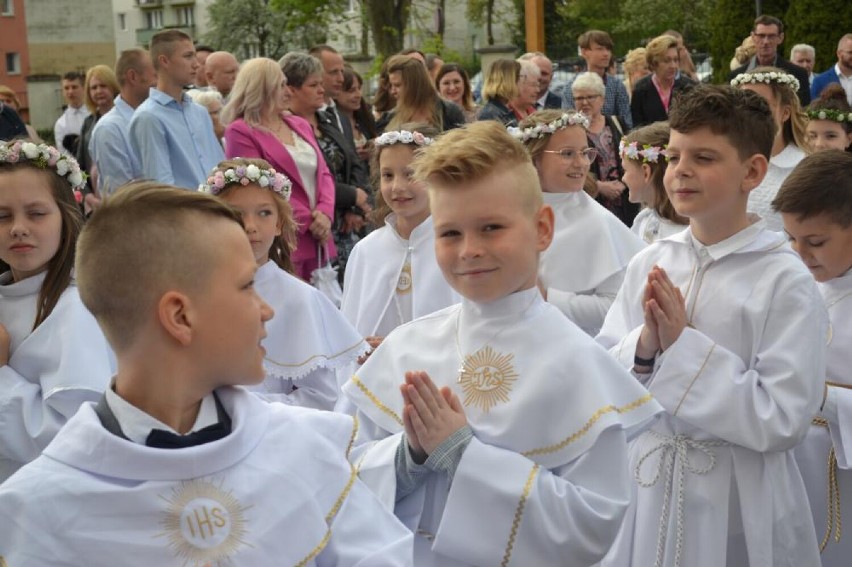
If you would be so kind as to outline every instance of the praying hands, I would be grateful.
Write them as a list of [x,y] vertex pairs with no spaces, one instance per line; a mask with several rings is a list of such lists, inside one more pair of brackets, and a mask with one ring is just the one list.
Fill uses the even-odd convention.
[[654,266],[649,273],[643,296],[644,326],[637,344],[636,356],[642,358],[653,359],[660,350],[664,351],[678,339],[687,324],[685,301],[679,288],[673,284],[664,270],[658,266]]
[[404,404],[403,417],[405,432],[412,456],[417,463],[422,464],[433,451],[456,431],[466,425],[467,421],[462,404],[457,395],[447,387],[439,389],[425,372],[406,372],[405,383],[400,386]]

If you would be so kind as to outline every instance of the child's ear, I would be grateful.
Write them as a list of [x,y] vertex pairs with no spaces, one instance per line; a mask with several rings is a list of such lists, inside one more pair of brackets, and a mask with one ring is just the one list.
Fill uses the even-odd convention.
[[641,165],[643,173],[643,179],[645,183],[649,183],[653,174],[653,172],[650,165],[646,163],[642,163]]
[[535,216],[537,232],[537,251],[542,252],[548,248],[553,238],[554,232],[554,226],[555,222],[553,209],[550,205],[544,204],[538,211]]
[[188,346],[191,342],[194,328],[197,323],[191,302],[186,295],[177,291],[171,290],[162,295],[157,304],[157,314],[159,322],[164,331],[182,346]]
[[741,188],[746,194],[758,186],[763,181],[768,169],[768,160],[763,154],[755,154],[743,161],[743,165],[746,169],[746,173],[741,184]]

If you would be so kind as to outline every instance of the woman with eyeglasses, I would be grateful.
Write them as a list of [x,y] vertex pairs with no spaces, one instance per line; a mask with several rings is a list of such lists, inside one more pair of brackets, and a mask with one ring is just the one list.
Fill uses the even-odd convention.
[[597,152],[597,157],[592,164],[591,171],[595,181],[596,199],[627,226],[631,226],[640,206],[629,202],[625,185],[621,180],[623,171],[618,150],[618,145],[624,133],[624,129],[616,116],[603,114],[605,87],[600,76],[593,72],[585,72],[576,78],[571,87],[576,109],[588,118],[589,124],[587,131],[589,139]]
[[680,59],[677,38],[666,35],[662,35],[650,41],[646,47],[646,61],[651,74],[639,80],[634,86],[631,101],[631,110],[634,127],[640,127],[654,122],[667,120],[669,111],[679,92],[696,83],[680,71]]
[[560,110],[542,110],[521,121],[519,130],[513,133],[527,148],[538,174],[545,202],[553,208],[555,219],[554,236],[550,246],[541,256],[539,266],[539,286],[545,299],[556,306],[571,320],[591,336],[596,335],[618,291],[630,259],[645,246],[644,242],[584,191],[584,182],[597,153],[587,137],[588,120],[582,114]]

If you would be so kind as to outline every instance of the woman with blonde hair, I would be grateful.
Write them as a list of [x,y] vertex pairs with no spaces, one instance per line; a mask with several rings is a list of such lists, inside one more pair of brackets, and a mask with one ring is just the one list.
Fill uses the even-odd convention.
[[268,58],[256,58],[245,62],[242,66],[230,95],[230,100],[221,113],[221,120],[225,127],[225,152],[227,157],[261,158],[267,161],[279,172],[283,173],[292,181],[291,205],[297,226],[296,244],[291,256],[295,275],[309,282],[311,274],[319,265],[318,250],[322,249],[332,258],[336,251],[331,235],[331,223],[334,216],[335,189],[334,181],[315,138],[312,127],[305,119],[289,114],[290,96],[287,79],[278,63]]
[[[77,148],[76,158],[82,170],[92,175],[86,182],[86,193],[95,193],[97,178],[96,174],[93,170],[93,163],[89,151],[89,145],[92,133],[98,120],[113,108],[115,97],[121,92],[114,70],[105,65],[98,65],[89,69],[86,74],[84,86],[84,102],[90,113],[84,120]],[[95,206],[90,197],[87,202],[91,206]]]
[[734,55],[730,63],[730,70],[733,71],[745,64],[756,54],[756,46],[752,37],[749,35],[742,41],[741,45],[736,48]]
[[625,76],[624,83],[627,89],[629,97],[632,97],[633,86],[642,78],[650,74],[646,59],[646,50],[643,46],[629,51],[626,55],[623,64],[623,68]]
[[677,38],[664,35],[653,39],[646,45],[646,61],[651,74],[637,81],[634,87],[631,100],[631,111],[634,127],[640,127],[654,122],[667,120],[670,109],[680,92],[694,84],[693,80],[680,73],[680,58]]
[[800,85],[797,78],[780,69],[772,67],[759,67],[738,75],[731,82],[732,86],[747,90],[752,90],[766,100],[772,112],[777,128],[767,172],[760,185],[749,193],[748,210],[764,219],[768,228],[779,232],[783,230],[781,215],[772,209],[771,203],[786,178],[793,170],[811,151],[806,132],[808,118],[802,108],[797,94]]
[[395,108],[383,114],[377,122],[377,131],[396,130],[404,123],[425,123],[441,132],[465,125],[464,116],[460,108],[454,104],[441,99],[425,66],[413,57],[404,55],[395,55],[388,62],[388,82],[390,95],[397,100]]
[[517,98],[519,93],[518,85],[521,73],[521,64],[515,60],[507,59],[496,59],[488,70],[482,89],[482,96],[485,103],[477,118],[479,120],[496,120],[507,126],[518,127],[518,118],[511,106],[511,102]]

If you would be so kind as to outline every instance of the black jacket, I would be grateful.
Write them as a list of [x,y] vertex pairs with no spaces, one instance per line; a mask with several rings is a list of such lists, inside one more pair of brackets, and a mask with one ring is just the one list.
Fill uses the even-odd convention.
[[317,111],[318,127],[323,136],[332,140],[340,149],[344,158],[341,171],[331,171],[335,179],[335,208],[339,210],[348,210],[356,205],[356,188],[360,187],[370,194],[369,179],[369,172],[365,164],[359,159],[352,142],[348,141],[338,127],[328,114]]
[[[631,101],[631,111],[633,122],[633,127],[636,128],[659,121],[667,120],[668,116],[658,92],[652,81],[653,75],[647,75],[639,80],[634,86]],[[674,104],[675,97],[696,83],[682,74],[674,83],[672,90],[672,97],[669,108]]]
[[508,127],[518,127],[518,121],[514,111],[502,102],[496,99],[489,99],[482,108],[477,116],[477,120],[495,120]]

